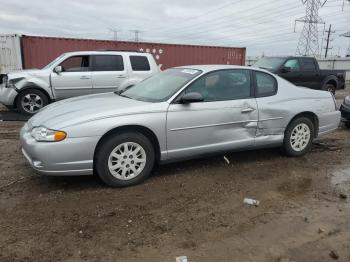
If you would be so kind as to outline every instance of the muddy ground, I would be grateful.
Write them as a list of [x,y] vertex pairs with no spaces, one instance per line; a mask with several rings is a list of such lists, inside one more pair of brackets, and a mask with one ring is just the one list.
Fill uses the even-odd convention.
[[[272,261],[350,261],[350,131],[341,126],[336,132],[321,138],[310,153],[300,158],[288,158],[282,155],[278,149],[261,150],[226,154],[231,164],[226,163],[222,155],[205,159],[195,160],[158,167],[151,178],[141,185],[120,189],[108,188],[95,177],[78,177],[56,178],[37,175],[31,170],[20,153],[18,132],[23,122],[0,122],[0,261],[148,261],[155,262],[174,261],[177,256],[187,256],[189,262]],[[261,200],[258,207],[243,205],[244,196]],[[349,88],[336,94],[340,102],[345,94],[350,92]]]

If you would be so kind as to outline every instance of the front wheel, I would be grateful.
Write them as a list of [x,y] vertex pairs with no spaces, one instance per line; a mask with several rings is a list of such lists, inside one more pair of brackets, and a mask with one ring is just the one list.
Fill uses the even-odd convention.
[[99,177],[108,185],[114,187],[120,187],[134,185],[139,183],[146,179],[151,173],[155,160],[155,153],[153,145],[145,135],[137,132],[127,132],[118,134],[105,138],[99,146],[96,152],[95,163],[95,169]]
[[41,108],[45,107],[48,103],[49,102],[47,97],[42,91],[34,89],[29,89],[22,91],[18,96],[16,105],[18,110],[23,113],[29,115],[33,115],[37,113]]
[[334,94],[335,96],[336,88],[333,84],[326,84],[326,87],[325,85],[324,90],[328,91]]
[[305,117],[301,117],[292,121],[287,128],[284,139],[284,150],[287,155],[292,157],[301,156],[308,152],[311,148],[314,137],[314,125],[310,119]]

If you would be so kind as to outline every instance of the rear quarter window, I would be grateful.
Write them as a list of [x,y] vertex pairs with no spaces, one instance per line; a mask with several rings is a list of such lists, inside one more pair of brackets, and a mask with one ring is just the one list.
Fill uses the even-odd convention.
[[147,57],[145,56],[130,56],[130,60],[132,69],[134,71],[150,71],[150,65]]
[[256,97],[263,97],[272,96],[276,94],[277,92],[277,81],[272,75],[262,72],[254,71],[255,77],[255,86],[256,90],[255,91]]
[[309,58],[301,58],[301,63],[304,70],[311,71],[315,71],[316,69],[315,61],[313,59]]

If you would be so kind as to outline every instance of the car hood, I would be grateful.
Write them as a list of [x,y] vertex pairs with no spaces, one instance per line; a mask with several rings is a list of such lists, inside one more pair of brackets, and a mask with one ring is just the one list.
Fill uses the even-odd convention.
[[104,118],[133,114],[149,112],[159,109],[158,103],[154,103],[144,102],[123,97],[120,96],[114,93],[105,93],[101,94],[83,96],[60,101],[47,106],[29,120],[28,123],[29,127],[42,126],[53,129],[60,129],[74,125]]
[[9,80],[14,79],[27,77],[32,76],[37,76],[45,74],[47,74],[47,72],[46,70],[34,69],[29,69],[31,70],[26,70],[14,71],[8,74],[8,76]]

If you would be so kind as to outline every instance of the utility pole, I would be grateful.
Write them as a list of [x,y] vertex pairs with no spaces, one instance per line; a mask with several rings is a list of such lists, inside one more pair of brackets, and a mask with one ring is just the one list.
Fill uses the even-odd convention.
[[330,39],[331,34],[334,33],[335,33],[335,31],[331,31],[331,29],[332,25],[330,23],[329,28],[326,32],[327,33],[327,37],[326,41],[327,41],[325,49],[325,58],[327,58],[328,52],[328,50],[332,49],[332,47],[329,47],[329,42],[334,40]]
[[115,28],[109,28],[109,29],[113,34],[113,40],[116,41],[118,40],[118,32],[119,32],[121,31]]
[[139,35],[143,32],[139,30],[131,30],[132,33],[134,33],[134,40],[135,42],[139,42],[140,38],[139,39]]
[[301,0],[302,4],[306,6],[305,16],[295,20],[294,31],[295,33],[296,22],[303,22],[304,24],[303,29],[301,33],[296,51],[296,55],[300,55],[304,56],[309,55],[316,56],[320,54],[318,39],[318,24],[325,24],[318,14],[319,9],[324,6],[327,0],[315,0]]

